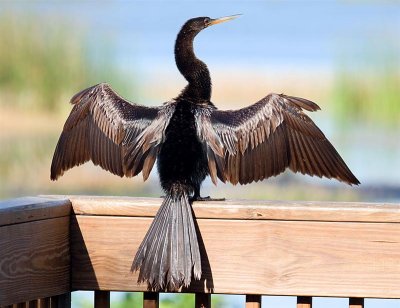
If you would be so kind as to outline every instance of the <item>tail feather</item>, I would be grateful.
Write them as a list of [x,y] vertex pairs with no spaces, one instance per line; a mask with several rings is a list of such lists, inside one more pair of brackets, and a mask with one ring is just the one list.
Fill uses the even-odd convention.
[[154,290],[165,289],[172,291],[184,286],[188,286],[192,279],[192,271],[195,279],[200,279],[201,275],[201,259],[192,210],[187,192],[182,189],[172,189],[166,196],[147,233],[136,254],[132,267],[133,270],[140,270],[139,275],[138,282],[148,282],[149,286]]

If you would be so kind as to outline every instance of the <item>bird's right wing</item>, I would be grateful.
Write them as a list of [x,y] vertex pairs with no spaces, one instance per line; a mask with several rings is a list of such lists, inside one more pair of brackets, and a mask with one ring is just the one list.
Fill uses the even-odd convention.
[[125,100],[112,90],[108,84],[102,83],[81,91],[72,98],[71,102],[74,106],[65,124],[54,153],[51,168],[51,179],[55,180],[67,170],[90,160],[96,165],[117,175],[131,177],[142,171],[144,179],[146,180],[154,164],[159,146],[162,142],[164,130],[168,124],[174,108],[173,104],[167,104],[161,107],[146,107],[131,103]]

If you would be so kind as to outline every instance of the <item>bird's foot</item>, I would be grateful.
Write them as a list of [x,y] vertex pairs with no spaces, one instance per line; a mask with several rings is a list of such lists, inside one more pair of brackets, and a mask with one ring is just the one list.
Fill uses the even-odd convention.
[[225,198],[212,198],[209,196],[205,197],[197,196],[193,196],[191,199],[191,201],[225,201]]

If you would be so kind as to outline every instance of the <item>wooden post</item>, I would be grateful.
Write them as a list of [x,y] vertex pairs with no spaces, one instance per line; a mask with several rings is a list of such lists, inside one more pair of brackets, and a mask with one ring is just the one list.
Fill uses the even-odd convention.
[[102,291],[96,290],[98,291],[95,291],[94,307],[97,308],[110,308],[110,292],[108,291]]
[[43,298],[39,299],[38,303],[38,307],[43,308],[51,308],[51,302],[50,297],[45,297],[47,298]]
[[349,308],[364,308],[364,298],[349,298]]
[[159,306],[159,293],[157,292],[144,292],[143,297],[143,308],[158,308]]
[[262,295],[246,295],[246,308],[261,308]]
[[29,301],[28,307],[31,308],[39,308],[39,304],[38,300],[31,300],[33,301]]
[[297,299],[297,308],[312,308],[312,297],[304,296],[298,296]]
[[51,308],[70,308],[71,306],[71,293],[69,292],[61,295],[51,297]]
[[195,293],[195,308],[211,308],[211,294],[207,293]]

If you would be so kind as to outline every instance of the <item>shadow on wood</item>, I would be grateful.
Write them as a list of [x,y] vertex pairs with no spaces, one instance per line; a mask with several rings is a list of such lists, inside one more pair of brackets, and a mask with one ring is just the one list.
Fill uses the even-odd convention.
[[[90,287],[89,290],[100,290],[95,271],[94,270],[91,258],[88,250],[81,230],[76,215],[71,215],[70,229],[71,235],[71,240],[70,238],[71,246],[71,281],[73,287],[75,281],[79,281],[81,285],[85,285],[87,282]],[[86,290],[81,287],[80,290]]]

